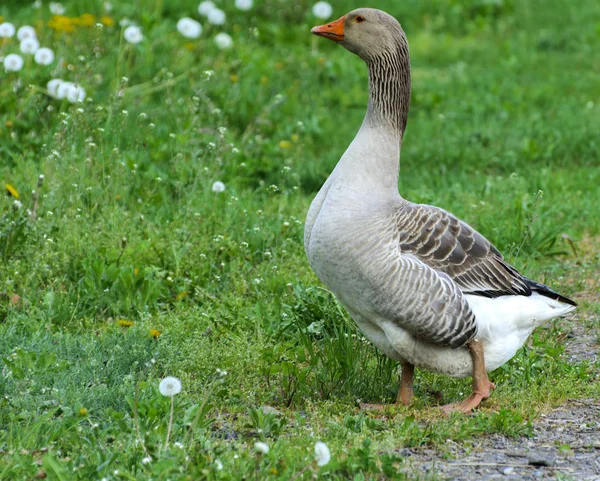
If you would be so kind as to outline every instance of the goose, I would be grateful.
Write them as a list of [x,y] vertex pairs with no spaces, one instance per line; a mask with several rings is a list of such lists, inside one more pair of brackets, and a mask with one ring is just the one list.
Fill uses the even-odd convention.
[[410,404],[413,394],[413,376],[415,367],[458,378],[472,376],[472,393],[463,401],[443,406],[444,411],[468,413],[489,397],[494,387],[487,374],[512,358],[534,330],[545,321],[571,312],[578,304],[544,285],[529,279],[518,272],[484,236],[449,212],[435,206],[412,203],[401,196],[398,189],[400,153],[408,116],[411,85],[408,42],[402,27],[394,17],[377,9],[359,8],[329,24],[313,27],[312,33],[336,42],[365,61],[369,75],[369,102],[364,120],[357,134],[312,202],[305,223],[304,243],[309,264],[322,282],[336,297],[372,344],[403,367],[396,404]]

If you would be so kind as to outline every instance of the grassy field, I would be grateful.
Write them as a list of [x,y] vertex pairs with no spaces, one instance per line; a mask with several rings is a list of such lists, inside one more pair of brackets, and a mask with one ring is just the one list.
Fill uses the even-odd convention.
[[[443,452],[448,439],[467,444],[484,434],[530,435],[535,416],[570,397],[599,397],[598,364],[567,357],[564,352],[570,325],[594,329],[600,314],[598,293],[600,176],[600,3],[596,1],[378,0],[377,5],[399,18],[411,43],[413,93],[409,123],[402,152],[401,193],[410,200],[443,206],[479,229],[523,272],[581,302],[574,323],[554,322],[537,331],[515,358],[490,375],[498,388],[473,416],[442,416],[436,406],[461,399],[471,384],[423,372],[416,373],[416,405],[383,413],[361,413],[356,402],[392,402],[398,385],[396,366],[376,352],[310,270],[302,244],[304,218],[311,200],[353,137],[363,117],[367,98],[366,69],[360,60],[332,43],[310,36],[309,28],[324,21],[313,18],[309,1],[257,0],[249,12],[236,11],[232,1],[217,2],[228,14],[224,26],[213,26],[197,14],[197,2],[149,0],[116,2],[108,13],[100,0],[65,1],[65,19],[53,19],[46,3],[39,9],[2,1],[0,16],[16,25],[35,25],[40,43],[55,50],[56,62],[43,68],[26,55],[22,71],[0,73],[0,181],[10,186],[0,200],[0,480],[28,480],[46,475],[49,480],[246,479],[414,479],[418,475],[403,472],[402,447],[433,446]],[[82,84],[88,97],[76,105],[50,97],[45,86],[53,76]],[[168,444],[170,400],[158,391],[159,380],[168,375],[180,378],[184,388],[174,399],[174,416]],[[198,40],[182,38],[174,26],[183,15],[201,20],[204,30]],[[121,19],[130,18],[142,28],[144,39],[135,46],[123,40]],[[314,463],[314,442],[323,440],[331,449],[332,461],[321,468]],[[0,56],[20,52],[17,40],[0,38]],[[220,50],[212,40],[219,31],[231,34],[233,48]],[[335,18],[360,5],[344,0],[333,0]],[[269,453],[256,453],[255,441],[267,442]],[[224,192],[212,191],[216,181],[224,182]]]

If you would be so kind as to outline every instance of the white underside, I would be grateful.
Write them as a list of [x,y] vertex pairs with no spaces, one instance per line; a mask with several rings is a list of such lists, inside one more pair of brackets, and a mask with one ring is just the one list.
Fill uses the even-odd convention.
[[[564,315],[572,311],[575,307],[546,297],[534,292],[530,297],[509,295],[495,298],[488,298],[472,295],[464,295],[475,315],[478,327],[477,339],[483,343],[486,371],[492,371],[511,359],[525,342],[533,330],[547,320]],[[416,339],[407,331],[401,328],[395,323],[385,319],[366,319],[351,312],[359,327],[374,344],[391,358],[401,362],[409,362],[417,367],[456,377],[472,376],[472,363],[470,353],[466,347],[454,349],[432,345]]]

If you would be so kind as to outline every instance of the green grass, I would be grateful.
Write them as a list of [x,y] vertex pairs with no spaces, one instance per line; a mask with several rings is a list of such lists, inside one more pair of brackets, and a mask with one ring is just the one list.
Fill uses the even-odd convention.
[[[443,417],[434,406],[460,399],[469,390],[469,380],[458,381],[424,372],[417,372],[415,406],[382,413],[361,413],[356,401],[390,402],[398,386],[396,366],[376,352],[310,270],[302,246],[303,223],[310,201],[358,129],[367,103],[366,70],[361,61],[334,44],[310,36],[308,27],[317,24],[306,1],[256,0],[253,11],[242,13],[224,4],[229,19],[222,29],[205,24],[201,39],[189,41],[177,34],[174,23],[183,15],[198,18],[195,1],[113,3],[112,19],[133,18],[143,29],[146,39],[136,47],[123,43],[119,28],[78,27],[70,34],[48,29],[49,12],[10,4],[0,5],[0,15],[19,26],[39,22],[41,44],[52,47],[61,63],[41,68],[29,60],[21,72],[0,74],[0,180],[18,189],[23,208],[15,208],[9,195],[0,198],[0,480],[31,480],[42,470],[51,479],[310,479],[314,472],[326,479],[417,479],[419,474],[403,474],[402,447],[433,446],[443,452],[447,438],[467,445],[484,434],[531,435],[531,423],[541,411],[575,396],[599,396],[594,374],[599,365],[569,360],[564,354],[565,331],[571,324],[553,323],[539,330],[511,362],[491,374],[498,390],[473,416]],[[408,129],[402,151],[401,192],[410,200],[443,206],[476,227],[527,274],[581,301],[581,322],[593,330],[600,308],[593,289],[598,263],[600,172],[598,161],[600,4],[596,2],[443,0],[403,1],[383,0],[376,5],[399,17],[410,40],[414,88]],[[74,105],[47,97],[44,87],[52,75],[81,83],[89,95],[84,104]],[[177,396],[170,445],[164,449],[170,404],[158,391],[158,381],[169,374],[183,381],[183,393]],[[103,13],[101,1],[65,2],[68,16]],[[332,462],[319,469],[313,462],[313,445],[322,439],[332,450]],[[220,29],[232,34],[235,48],[220,52],[211,40]],[[270,444],[268,455],[255,455],[252,444],[260,439]],[[335,17],[353,8],[349,2],[333,1]],[[0,56],[19,50],[15,40],[1,43]],[[212,183],[224,181],[225,193],[212,192]],[[261,406],[272,406],[282,414],[263,414]]]

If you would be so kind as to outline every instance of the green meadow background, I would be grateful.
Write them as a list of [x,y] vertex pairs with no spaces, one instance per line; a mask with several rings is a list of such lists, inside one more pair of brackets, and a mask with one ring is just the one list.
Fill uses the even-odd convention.
[[[54,49],[56,62],[44,68],[27,56],[21,72],[7,72],[0,66],[0,360],[0,480],[51,480],[346,479],[437,479],[412,470],[402,454],[404,448],[435,447],[443,458],[448,438],[465,446],[484,435],[531,436],[536,416],[572,397],[598,397],[598,363],[565,351],[570,336],[591,335],[598,340],[600,235],[600,3],[596,1],[528,0],[379,0],[374,4],[332,0],[333,19],[360,5],[381,7],[400,20],[410,41],[413,89],[409,122],[402,150],[400,191],[409,200],[443,206],[476,227],[529,277],[544,282],[581,303],[575,316],[540,328],[514,359],[490,375],[497,391],[471,416],[443,416],[436,406],[463,398],[471,382],[417,372],[415,405],[382,413],[361,412],[357,402],[393,402],[398,385],[396,366],[378,354],[308,267],[302,243],[304,218],[310,202],[359,128],[367,103],[367,73],[363,62],[337,45],[310,35],[310,27],[326,21],[314,18],[310,1],[256,0],[250,12],[238,11],[231,0],[216,2],[228,15],[224,26],[213,26],[197,13],[197,2],[150,0],[112,2],[111,12],[97,0],[64,1],[65,18],[53,19],[45,1],[39,10],[19,2],[1,2],[0,16],[16,25],[35,25],[41,45]],[[87,100],[75,105],[49,97],[45,84],[54,77],[77,82],[87,90]],[[169,374],[182,380],[170,423],[170,399],[159,394],[158,382]],[[135,46],[123,41],[121,19],[128,18],[143,28],[144,40]],[[175,27],[184,15],[202,22],[200,39],[185,39]],[[314,463],[314,442],[323,440],[331,449],[332,460],[321,468]],[[212,40],[219,31],[232,35],[233,48],[221,51]],[[15,38],[0,40],[0,56],[20,52]],[[255,453],[255,441],[267,442],[268,454]],[[224,192],[212,191],[216,181],[224,182]]]

